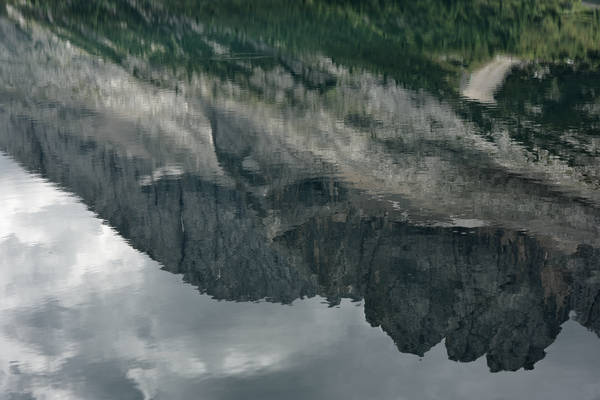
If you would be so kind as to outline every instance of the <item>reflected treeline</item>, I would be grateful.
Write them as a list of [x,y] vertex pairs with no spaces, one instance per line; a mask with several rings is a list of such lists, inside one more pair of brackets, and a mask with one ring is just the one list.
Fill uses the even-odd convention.
[[[305,2],[275,9],[275,2],[222,4],[241,11],[225,16],[218,3],[105,2],[27,2],[0,20],[2,57],[0,99],[0,148],[24,165],[75,193],[133,245],[217,300],[290,302],[301,297],[319,295],[335,304],[342,298],[364,299],[366,320],[388,333],[401,351],[422,355],[444,338],[450,359],[469,362],[485,354],[491,371],[532,368],[555,338],[572,310],[582,325],[600,333],[599,228],[600,217],[597,170],[597,75],[586,68],[595,54],[584,47],[572,47],[581,53],[558,56],[579,58],[579,64],[525,64],[515,67],[497,93],[494,108],[448,95],[448,68],[459,68],[454,61],[441,62],[432,55],[464,51],[471,55],[468,64],[504,51],[520,50],[523,34],[545,20],[566,27],[577,11],[592,21],[597,15],[568,2],[472,2],[439,2],[443,15],[483,21],[499,14],[484,36],[476,22],[435,48],[445,29],[430,2]],[[417,16],[440,26],[427,37],[427,24],[405,44],[406,53],[389,63],[397,82],[373,73],[387,68],[382,49],[404,34]],[[311,48],[330,29],[356,37],[359,61],[343,53],[338,36]],[[578,112],[563,120],[553,111],[563,106]],[[507,19],[516,21],[515,32],[501,33]],[[293,15],[302,15],[298,23],[279,30]],[[117,65],[88,55],[101,53]],[[432,92],[409,90],[405,87],[422,87]],[[282,48],[269,42],[281,37]],[[266,17],[274,20],[265,31]]]
[[514,131],[513,137],[531,148],[541,148],[546,149],[558,157],[568,160],[573,165],[587,165],[598,153],[597,143],[600,131],[600,111],[598,97],[600,90],[600,74],[562,65],[547,65],[545,66],[525,66],[512,72],[497,95],[498,113],[507,119],[513,116],[519,116],[518,121],[513,117]]

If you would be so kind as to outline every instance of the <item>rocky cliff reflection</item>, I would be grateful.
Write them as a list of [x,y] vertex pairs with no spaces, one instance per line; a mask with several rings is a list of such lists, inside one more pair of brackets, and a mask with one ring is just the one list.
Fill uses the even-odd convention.
[[[363,299],[368,323],[382,327],[401,351],[422,355],[444,339],[450,359],[470,362],[486,354],[490,371],[529,369],[542,358],[573,310],[582,325],[600,334],[600,231],[596,96],[569,105],[582,117],[566,127],[546,116],[548,98],[511,103],[510,86],[530,65],[516,70],[499,93],[497,107],[405,89],[401,83],[364,71],[353,72],[322,56],[275,56],[261,44],[244,43],[269,61],[222,61],[236,73],[224,77],[212,72],[196,72],[184,81],[165,70],[155,70],[137,60],[119,65],[94,57],[9,8],[11,19],[0,20],[2,54],[0,100],[0,148],[21,163],[80,196],[88,206],[133,245],[214,298],[238,301],[268,300],[287,304],[298,298],[321,295],[335,305],[341,298]],[[597,74],[562,71],[598,89]],[[136,64],[136,74],[163,75],[160,85],[133,76],[130,66]],[[564,133],[550,138],[537,134],[555,129]],[[227,55],[225,45],[206,41]],[[548,77],[531,84],[546,85]],[[576,129],[579,121],[588,128]]]

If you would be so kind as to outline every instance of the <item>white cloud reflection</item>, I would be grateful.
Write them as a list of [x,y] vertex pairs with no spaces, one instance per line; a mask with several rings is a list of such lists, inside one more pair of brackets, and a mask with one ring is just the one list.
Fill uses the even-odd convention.
[[[284,366],[292,354],[335,341],[335,336],[311,335],[311,331],[343,322],[347,313],[334,313],[314,300],[303,307],[293,308],[294,314],[307,324],[303,327],[280,324],[280,318],[290,312],[291,308],[270,304],[249,304],[221,303],[200,295],[190,286],[182,284],[180,278],[159,270],[160,265],[132,248],[74,197],[37,177],[30,176],[8,157],[2,156],[0,160],[1,207],[0,248],[0,305],[2,388],[5,393],[24,390],[24,378],[26,390],[39,398],[74,398],[82,395],[81,383],[70,382],[67,371],[75,358],[87,363],[112,362],[122,369],[123,379],[130,380],[148,397],[155,393],[160,379],[173,376],[186,379],[243,375]],[[355,322],[363,316],[351,307]],[[61,379],[60,390],[53,388],[56,379]]]

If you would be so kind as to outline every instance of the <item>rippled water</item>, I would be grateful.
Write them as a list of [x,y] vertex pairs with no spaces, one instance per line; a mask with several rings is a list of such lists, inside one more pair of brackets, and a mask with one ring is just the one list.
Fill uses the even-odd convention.
[[575,2],[478,2],[425,0],[421,3],[316,0],[309,2],[256,1],[74,1],[0,2],[0,399],[600,399],[600,9]]

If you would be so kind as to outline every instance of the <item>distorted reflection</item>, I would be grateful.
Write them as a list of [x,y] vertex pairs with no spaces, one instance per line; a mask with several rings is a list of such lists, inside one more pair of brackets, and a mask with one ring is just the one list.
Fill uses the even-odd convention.
[[[254,7],[231,0],[221,2],[101,1],[5,2],[0,17],[0,233],[0,389],[11,398],[144,398],[148,399],[333,398],[379,399],[598,398],[600,365],[600,130],[600,12],[590,5],[567,1],[531,2],[419,2],[313,1],[284,6],[279,0],[259,1]],[[454,26],[459,19],[472,22],[464,31]]]

